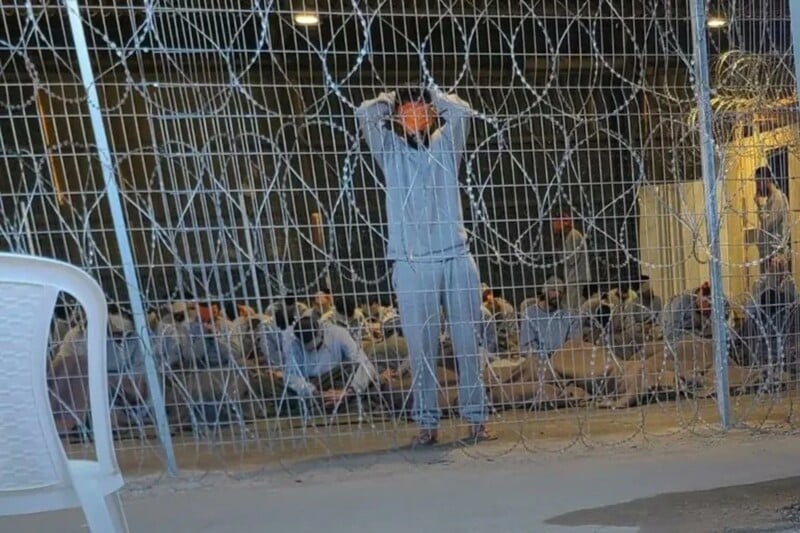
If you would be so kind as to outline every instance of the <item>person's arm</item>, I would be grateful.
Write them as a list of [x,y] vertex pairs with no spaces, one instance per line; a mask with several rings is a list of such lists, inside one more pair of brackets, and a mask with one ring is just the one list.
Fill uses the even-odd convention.
[[296,342],[292,342],[285,350],[284,371],[284,378],[288,388],[295,392],[299,396],[306,398],[314,396],[317,392],[316,387],[312,384],[303,376],[298,363],[298,346]]
[[528,355],[539,352],[541,345],[537,330],[534,323],[535,319],[527,315],[527,312],[520,327],[520,351],[523,353]]
[[383,165],[386,157],[393,149],[394,134],[385,124],[392,114],[395,106],[395,92],[383,92],[378,97],[363,102],[356,111],[356,116],[370,151],[378,164]]
[[460,154],[466,149],[466,140],[470,130],[470,123],[473,111],[469,104],[454,94],[446,94],[437,89],[430,90],[432,103],[436,109],[439,116],[444,119],[445,124],[438,129],[440,135],[450,144],[449,151]]
[[783,235],[788,208],[785,198],[779,190],[772,194],[779,195],[775,199],[770,198],[763,205],[757,204],[759,222],[761,226],[762,231],[766,232],[771,238],[785,239],[785,235]]
[[348,333],[336,336],[341,347],[343,360],[353,364],[356,369],[350,383],[350,386],[356,394],[362,394],[369,388],[370,384],[377,381],[377,371],[367,356],[362,347],[358,345],[352,337]]

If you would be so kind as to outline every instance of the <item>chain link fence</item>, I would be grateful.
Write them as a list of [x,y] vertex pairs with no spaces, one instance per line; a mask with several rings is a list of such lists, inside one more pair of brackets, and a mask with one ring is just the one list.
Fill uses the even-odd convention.
[[[135,6],[97,0],[39,1],[0,6],[0,108],[0,249],[57,258],[79,265],[99,280],[110,302],[109,392],[120,460],[127,473],[160,475],[180,471],[252,471],[269,462],[394,449],[407,445],[423,398],[410,392],[428,382],[442,412],[442,439],[462,443],[465,453],[498,454],[517,448],[557,452],[579,445],[612,445],[679,432],[713,435],[734,427],[776,431],[793,429],[800,309],[794,287],[793,243],[800,238],[795,222],[800,203],[796,82],[789,1],[674,2],[669,0],[517,2],[434,0],[324,2],[149,0]],[[457,95],[471,107],[454,189],[461,206],[449,215],[413,210],[441,192],[419,176],[421,196],[400,206],[416,225],[403,238],[434,234],[441,217],[460,218],[479,279],[467,283],[464,301],[444,295],[424,319],[439,354],[421,370],[411,313],[428,294],[398,295],[396,257],[390,257],[393,188],[379,153],[366,144],[357,110],[380,93],[408,89]],[[88,454],[80,312],[65,294],[54,317],[50,369],[51,400],[71,455]],[[465,334],[479,346],[483,401],[500,444],[474,448],[458,415]],[[439,108],[441,131],[457,122]],[[385,129],[407,151],[409,140]],[[463,312],[474,302],[481,317]],[[303,397],[299,381],[315,392]]]

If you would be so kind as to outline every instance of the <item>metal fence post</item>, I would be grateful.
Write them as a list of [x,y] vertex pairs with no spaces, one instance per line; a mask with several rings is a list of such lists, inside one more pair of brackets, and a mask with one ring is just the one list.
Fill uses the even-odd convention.
[[709,268],[709,278],[711,287],[712,318],[716,376],[716,392],[722,430],[726,431],[730,426],[730,414],[727,337],[724,299],[719,236],[720,220],[718,209],[718,201],[715,156],[715,145],[712,126],[712,113],[710,97],[709,63],[707,45],[707,15],[705,10],[706,0],[691,0],[694,53],[694,90],[698,108],[698,122],[700,134],[702,171],[704,185],[706,210],[705,214],[710,255]]
[[177,466],[165,409],[165,403],[148,333],[149,329],[141,295],[119,191],[114,174],[114,167],[102,115],[89,53],[79,9],[78,0],[66,0],[65,2],[83,84],[87,94],[87,103],[92,127],[102,168],[102,172],[125,279],[130,299],[132,316],[145,356],[146,377],[156,423],[159,438],[165,453],[167,471],[170,476],[177,476]]

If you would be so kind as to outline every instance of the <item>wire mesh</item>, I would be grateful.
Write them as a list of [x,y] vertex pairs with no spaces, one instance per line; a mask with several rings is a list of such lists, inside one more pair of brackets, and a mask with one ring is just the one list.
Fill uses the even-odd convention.
[[[517,2],[435,0],[323,2],[148,0],[137,6],[93,0],[79,3],[88,45],[149,327],[137,332],[130,317],[130,284],[124,275],[65,5],[47,0],[2,7],[2,166],[9,179],[0,181],[0,250],[49,256],[76,263],[99,279],[111,304],[110,394],[121,462],[130,473],[162,472],[163,461],[142,361],[151,354],[156,362],[180,468],[239,471],[271,461],[403,447],[415,432],[412,415],[432,426],[441,407],[443,440],[462,439],[466,453],[493,454],[516,448],[554,452],[578,445],[612,445],[682,431],[705,435],[719,433],[708,264],[721,264],[734,425],[759,430],[793,430],[799,315],[794,286],[798,156],[797,104],[788,1],[707,3],[709,65],[695,64],[689,3],[664,0]],[[72,454],[84,453],[87,436],[80,347],[81,319],[66,297],[53,322],[51,392],[56,416]],[[356,118],[363,104],[385,92],[424,89],[437,96],[440,133],[463,121],[467,128],[463,150],[452,144],[431,156],[442,137],[405,139],[393,99],[378,133],[391,141],[377,149],[363,138],[377,123]],[[710,254],[700,155],[701,143],[713,143],[717,162],[720,257]],[[462,235],[467,245],[450,255],[389,254],[394,226],[407,242],[430,243],[443,225]],[[696,68],[710,69],[713,138],[698,128]],[[404,166],[411,182],[399,207],[390,205],[399,185],[388,159],[401,152],[421,157],[420,168]],[[501,437],[499,446],[473,448],[462,437],[485,420]],[[464,118],[446,112],[447,93],[470,103]],[[139,353],[136,335],[148,335],[154,353]],[[483,398],[458,399],[477,385]]]

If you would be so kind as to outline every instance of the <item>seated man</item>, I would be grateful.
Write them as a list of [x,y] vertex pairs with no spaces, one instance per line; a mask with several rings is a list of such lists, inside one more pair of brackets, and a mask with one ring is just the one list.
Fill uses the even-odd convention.
[[711,288],[709,283],[705,282],[700,286],[688,292],[674,296],[662,313],[661,324],[664,340],[668,343],[674,343],[684,336],[690,335],[708,338],[712,337],[711,318]]
[[637,312],[636,317],[637,321],[645,323],[653,323],[657,322],[663,310],[663,306],[661,298],[654,293],[650,284],[650,278],[646,275],[641,275],[639,287],[636,297],[632,302],[636,307]]
[[322,323],[313,316],[303,316],[294,327],[294,339],[285,351],[284,375],[289,389],[301,398],[320,397],[326,408],[334,407],[350,396],[363,395],[371,385],[377,382],[377,372],[363,351],[345,328],[329,323]]
[[526,308],[523,313],[520,334],[520,353],[525,354],[536,354],[541,358],[547,358],[569,340],[578,340],[582,338],[582,331],[580,319],[576,314],[563,308],[564,294],[561,281],[556,278],[549,280],[542,289],[539,295],[537,303]]
[[617,356],[627,359],[639,353],[644,348],[644,344],[652,341],[661,340],[661,331],[658,323],[662,308],[660,298],[654,295],[649,285],[647,276],[642,276],[639,293],[629,291],[628,296],[622,299],[620,305],[616,306],[611,315],[611,323],[610,332],[612,349]]
[[220,310],[220,306],[215,304],[207,305],[196,305],[197,313],[197,320],[189,324],[189,332],[192,343],[193,359],[192,363],[198,367],[205,368],[214,368],[227,366],[235,361],[231,349],[228,336],[231,323]]
[[324,316],[329,313],[334,312],[334,299],[331,289],[324,288],[315,294],[312,308],[317,312],[319,316]]
[[396,303],[393,299],[388,299],[384,302],[374,301],[369,305],[368,319],[374,338],[379,341],[385,340],[394,335],[402,335],[402,331],[400,325],[400,318]]
[[755,297],[769,288],[781,294],[785,301],[794,303],[797,299],[797,289],[793,278],[789,270],[789,264],[788,260],[784,254],[778,253],[769,258],[766,267],[766,272],[760,276],[755,283],[751,294]]
[[504,299],[495,296],[493,290],[488,285],[482,284],[482,311],[484,318],[486,337],[486,349],[491,353],[499,355],[507,355],[518,351],[518,317],[512,305]]
[[[128,417],[136,412],[136,406],[145,406],[148,393],[144,376],[144,359],[132,320],[120,310],[111,308],[108,318],[108,333],[106,349],[109,397],[112,401],[111,419],[113,428],[132,427]],[[89,411],[88,358],[85,327],[83,323],[79,323],[67,332],[50,367],[48,378],[51,403],[57,429],[62,433],[68,433],[83,426],[88,420]]]
[[615,292],[604,292],[591,297],[581,305],[580,312],[582,323],[582,335],[585,342],[596,345],[607,343],[611,332],[611,320],[612,314],[618,307],[617,303],[618,299]]
[[766,270],[757,281],[745,307],[745,316],[743,328],[743,337],[755,362],[762,364],[779,361],[783,355],[786,360],[786,344],[787,336],[794,336],[797,327],[790,318],[797,303],[797,295],[794,281],[788,271],[788,262],[783,254],[777,254],[769,258]]
[[332,300],[333,304],[329,311],[320,317],[321,322],[328,322],[343,327],[349,331],[355,340],[359,343],[372,339],[372,332],[361,309],[357,304],[355,297],[349,296],[343,296]]

